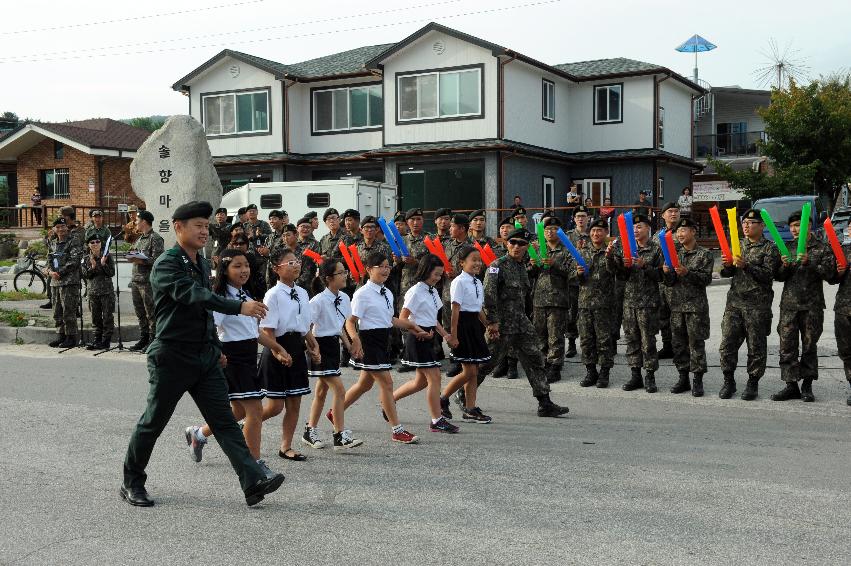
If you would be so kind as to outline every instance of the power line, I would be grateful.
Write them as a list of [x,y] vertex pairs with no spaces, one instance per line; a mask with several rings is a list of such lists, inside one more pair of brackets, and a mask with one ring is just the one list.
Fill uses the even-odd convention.
[[[135,47],[173,43],[216,37],[228,36],[262,32],[270,30],[326,23],[387,14],[417,9],[429,8],[457,3],[463,0],[442,0],[442,1],[405,7],[333,17],[324,19],[303,21],[280,25],[260,27],[236,31],[224,32],[145,42],[96,47],[83,49],[75,49],[75,53],[85,53]],[[66,50],[61,51],[45,52],[26,55],[0,57],[0,62],[17,62],[25,57],[28,61],[39,60],[45,56],[66,54]]]
[[126,22],[135,21],[195,13],[205,11],[226,8],[230,8],[265,2],[267,0],[246,0],[241,2],[183,10],[159,14],[152,14],[123,18],[115,19],[47,27],[39,28],[17,30],[13,29],[4,31],[5,36],[52,31],[64,30]]
[[88,59],[116,56],[139,55],[189,50],[245,44],[253,44],[290,39],[301,39],[349,32],[381,29],[416,23],[429,22],[437,19],[441,20],[496,13],[513,10],[536,7],[560,3],[565,0],[542,0],[522,4],[444,15],[439,18],[420,18],[397,22],[314,32],[284,36],[243,40],[226,43],[216,43],[200,45],[182,46],[167,48],[83,55],[70,55],[62,57],[34,58],[13,58],[0,61],[0,64],[28,63]]

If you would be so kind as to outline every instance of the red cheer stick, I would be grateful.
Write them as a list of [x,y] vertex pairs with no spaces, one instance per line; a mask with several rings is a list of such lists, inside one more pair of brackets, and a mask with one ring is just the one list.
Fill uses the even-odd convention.
[[617,219],[618,228],[623,251],[624,259],[632,259],[632,254],[631,249],[628,242],[628,236],[625,218],[623,214],[620,214]]
[[825,232],[837,261],[838,266],[843,270],[847,265],[847,261],[843,250],[840,243],[835,229],[830,219],[829,218],[824,221]]
[[341,239],[339,242],[339,248],[350,273],[354,277],[352,278],[358,279],[359,275],[355,264],[350,254],[348,249]]
[[726,262],[732,262],[732,253],[724,231],[717,205],[710,209],[710,215],[717,237],[722,254]]
[[432,245],[435,253],[441,260],[444,266],[444,272],[450,276],[453,272],[444,248],[442,243],[436,236],[432,240]]
[[478,241],[473,241],[474,245],[479,252],[482,259],[486,266],[490,266],[491,261],[483,248]]
[[496,261],[497,258],[489,243],[484,246],[484,250],[488,255],[490,262]]
[[358,277],[361,278],[365,276],[366,272],[365,268],[361,260],[361,258],[358,252],[356,244],[352,244],[349,248],[353,259],[358,271]]
[[313,250],[309,249],[304,249],[303,255],[308,257],[312,259],[317,265],[322,263],[323,259],[320,254],[319,254]]
[[675,271],[679,266],[679,260],[676,249],[673,237],[673,232],[667,231],[665,234],[665,244],[668,250],[669,255],[671,264],[671,266]]

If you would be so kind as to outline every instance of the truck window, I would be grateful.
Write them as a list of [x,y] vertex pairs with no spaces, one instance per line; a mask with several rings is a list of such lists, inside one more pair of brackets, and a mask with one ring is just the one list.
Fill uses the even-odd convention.
[[260,209],[280,209],[282,206],[282,195],[278,194],[265,194],[260,196]]
[[307,208],[325,208],[329,207],[331,202],[330,193],[307,193]]

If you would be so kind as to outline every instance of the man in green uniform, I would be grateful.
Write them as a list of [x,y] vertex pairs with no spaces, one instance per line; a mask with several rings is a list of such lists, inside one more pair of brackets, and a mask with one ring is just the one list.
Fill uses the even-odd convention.
[[49,343],[49,347],[68,348],[78,345],[77,316],[81,298],[81,258],[83,251],[76,239],[72,239],[69,233],[66,217],[60,216],[54,221],[53,226],[56,238],[51,241],[48,257],[48,270],[53,301],[53,315],[57,332],[57,338]]
[[[674,357],[672,342],[671,313],[670,301],[673,288],[663,284],[660,285],[660,298],[659,321],[663,347],[658,353],[658,359],[670,359]],[[675,202],[668,202],[663,205],[661,214],[664,224],[664,229],[675,233],[678,228],[680,217],[679,205]],[[675,248],[680,249],[679,241],[674,237]],[[658,232],[654,237],[658,242]]]
[[[381,252],[392,266],[395,258],[389,245],[386,241],[378,239],[378,235],[381,231],[376,219],[374,216],[364,216],[361,222],[361,230],[362,238],[357,244],[357,252],[362,261],[372,252]],[[356,286],[360,287],[362,282],[358,281]]]
[[747,365],[748,381],[741,398],[747,401],[756,399],[758,392],[758,383],[765,371],[767,359],[767,338],[771,330],[773,292],[772,283],[780,263],[779,252],[774,244],[764,239],[763,234],[764,225],[758,210],[750,209],[743,215],[742,230],[745,237],[741,240],[741,255],[723,263],[721,277],[732,277],[721,326],[720,363],[724,376],[724,382],[718,397],[728,400],[737,389],[734,376],[738,361],[738,352],[743,342],[747,341],[748,353]]
[[263,265],[266,289],[273,287],[277,281],[277,277],[272,269],[269,259],[273,250],[279,245],[283,236],[284,222],[284,211],[276,210],[272,210],[269,214],[269,221],[272,231],[267,237],[263,245],[257,248],[256,252],[258,256],[263,258]]
[[256,204],[252,203],[245,208],[246,220],[243,224],[244,230],[249,240],[250,245],[250,249],[254,250],[257,246],[262,244],[271,233],[272,229],[268,222],[258,219],[258,209]]
[[84,233],[84,238],[87,243],[91,235],[96,233],[103,246],[111,236],[111,232],[108,227],[104,226],[104,215],[102,210],[94,209],[89,212],[92,224]]
[[444,207],[436,210],[434,214],[435,234],[441,242],[445,242],[450,239],[450,229],[452,214],[452,209]]
[[[568,341],[568,347],[565,358],[573,358],[577,355],[576,341],[579,336],[577,323],[578,311],[579,279],[572,278],[568,287],[568,296],[569,306],[567,316],[565,335]],[[588,224],[590,211],[583,205],[578,205],[573,212],[573,220],[576,226],[566,234],[577,249],[581,251],[589,242]]]
[[88,302],[95,334],[94,338],[87,346],[87,350],[100,350],[109,348],[114,328],[115,295],[112,278],[115,274],[115,265],[112,254],[102,248],[106,242],[101,240],[99,235],[93,232],[87,237],[88,253],[81,259],[82,276],[88,283]]
[[123,470],[124,479],[120,491],[122,498],[133,506],[153,506],[145,487],[147,477],[145,470],[157,439],[164,429],[184,393],[190,393],[238,475],[247,505],[255,505],[284,482],[284,475],[267,472],[252,458],[229,405],[226,381],[222,370],[223,356],[210,310],[232,315],[240,314],[262,319],[268,309],[262,302],[229,300],[213,293],[210,284],[210,264],[198,252],[205,246],[208,236],[208,226],[212,208],[209,203],[196,201],[182,205],[175,210],[172,218],[178,244],[160,256],[154,265],[151,280],[156,308],[157,334],[147,353],[150,386],[146,410],[139,420],[129,442]]
[[164,250],[164,241],[153,229],[154,215],[148,211],[142,211],[138,213],[137,224],[140,236],[133,244],[128,259],[133,265],[131,280],[131,292],[135,313],[139,322],[140,332],[140,340],[133,346],[128,349],[131,351],[144,351],[155,335],[155,318],[153,294],[150,281],[151,270],[155,261]]
[[213,267],[217,266],[219,257],[227,245],[230,235],[230,224],[227,223],[227,208],[218,208],[215,212],[214,221],[211,222],[209,228],[212,253],[212,263]]
[[[801,399],[806,402],[814,402],[812,382],[818,379],[818,363],[817,344],[823,330],[824,310],[826,306],[824,296],[824,282],[834,276],[836,268],[834,256],[830,247],[814,237],[810,229],[807,235],[806,252],[796,260],[784,257],[775,278],[784,283],[780,304],[780,315],[777,329],[780,340],[779,351],[781,378],[786,388],[771,396],[772,400],[779,401]],[[793,237],[793,241],[797,241],[801,227],[801,212],[796,212],[789,217],[788,224]],[[799,359],[799,335],[801,352]],[[802,380],[800,390],[797,381]]]
[[328,208],[323,215],[323,221],[326,225],[329,231],[320,240],[320,252],[324,259],[334,259],[338,261],[342,261],[343,257],[339,247],[341,240],[346,247],[351,244],[350,238],[346,237],[345,230],[341,227],[339,214],[336,208]]
[[[830,280],[830,284],[839,284],[835,300],[834,312],[835,322],[835,335],[837,344],[838,354],[843,363],[845,376],[851,388],[851,278],[848,274],[849,270],[848,265],[851,265],[851,245],[844,245],[842,250],[846,259],[846,267],[841,267],[837,261],[836,270]],[[847,398],[847,404],[851,407],[851,390]],[[851,225],[848,226],[847,234],[851,239]]]
[[526,304],[531,292],[531,284],[526,267],[527,249],[532,236],[523,228],[514,230],[508,237],[508,253],[490,265],[486,274],[484,286],[484,312],[488,323],[487,330],[491,356],[491,362],[480,370],[480,379],[484,378],[492,365],[498,364],[501,358],[511,355],[520,360],[538,403],[538,417],[556,417],[569,412],[568,408],[557,405],[550,400],[550,388],[544,373],[544,358],[534,326],[526,313]]
[[296,224],[298,232],[298,240],[296,246],[296,256],[301,262],[301,272],[295,283],[305,289],[311,297],[314,295],[312,284],[317,274],[318,266],[316,262],[304,253],[308,249],[318,254],[320,253],[319,243],[312,235],[312,230],[311,219],[307,217],[302,217]]
[[[710,330],[709,307],[706,288],[711,282],[714,260],[710,251],[697,245],[696,238],[696,225],[690,218],[684,218],[677,223],[676,235],[681,245],[678,253],[679,265],[676,271],[665,265],[663,280],[667,290],[668,303],[671,311],[670,321],[672,338],[673,360],[679,374],[679,380],[671,389],[672,393],[677,394],[691,390],[694,397],[703,396],[703,376],[707,370],[705,347],[705,340],[709,338]],[[693,384],[689,384],[689,371],[693,372]]]

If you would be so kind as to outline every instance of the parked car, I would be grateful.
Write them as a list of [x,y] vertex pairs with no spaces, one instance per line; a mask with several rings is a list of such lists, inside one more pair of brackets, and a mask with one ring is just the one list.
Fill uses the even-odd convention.
[[851,207],[836,208],[831,218],[832,225],[841,239],[844,236],[843,244],[847,244],[851,243],[851,236],[848,235],[847,228],[851,219]]
[[[811,203],[811,213],[810,224],[814,234],[819,237],[823,237],[823,223],[827,218],[827,212],[819,197],[811,195],[796,195],[761,199],[753,203],[753,209],[764,209],[768,212],[775,224],[779,233],[785,242],[793,240],[788,224],[788,218],[795,212],[800,212],[807,201]],[[766,238],[773,239],[766,227],[764,234]]]

